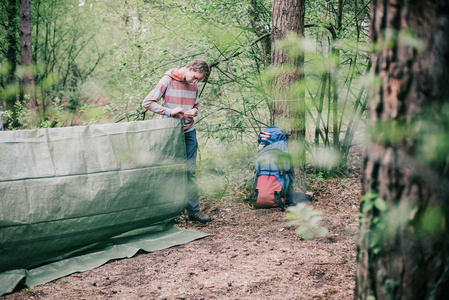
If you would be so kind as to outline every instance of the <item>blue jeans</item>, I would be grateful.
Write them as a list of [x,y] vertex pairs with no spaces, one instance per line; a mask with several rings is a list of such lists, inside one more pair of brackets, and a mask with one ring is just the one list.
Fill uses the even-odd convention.
[[199,202],[198,188],[196,180],[196,160],[198,144],[196,134],[196,129],[192,130],[192,131],[185,133],[186,154],[187,160],[187,202],[186,209],[189,215],[191,215],[199,211],[200,211]]

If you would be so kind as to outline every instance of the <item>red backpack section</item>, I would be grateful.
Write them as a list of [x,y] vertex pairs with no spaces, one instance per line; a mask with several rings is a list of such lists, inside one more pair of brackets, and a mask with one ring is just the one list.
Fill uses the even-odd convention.
[[274,175],[258,175],[257,182],[255,190],[256,194],[256,201],[252,204],[256,208],[272,208],[279,207],[281,204],[279,200],[280,199],[284,205],[285,203],[285,199],[280,197],[282,189],[282,185]]

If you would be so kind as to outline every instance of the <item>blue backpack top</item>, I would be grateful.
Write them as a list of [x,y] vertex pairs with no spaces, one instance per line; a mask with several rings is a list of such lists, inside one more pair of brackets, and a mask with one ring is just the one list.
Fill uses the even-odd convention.
[[260,145],[264,145],[264,148],[259,151],[259,153],[261,153],[270,149],[277,149],[281,150],[285,152],[288,152],[287,147],[287,138],[285,132],[279,126],[275,125],[267,128],[263,130],[265,132],[271,134],[271,136],[263,140],[259,133],[258,140],[258,144]]
[[259,134],[258,139],[259,153],[255,165],[255,173],[252,193],[249,198],[251,205],[257,206],[259,190],[264,190],[265,196],[267,191],[266,189],[270,189],[272,187],[264,187],[259,184],[258,186],[258,178],[262,175],[274,175],[281,186],[280,191],[273,190],[273,199],[270,199],[270,203],[268,205],[266,199],[263,200],[263,204],[258,206],[267,208],[280,206],[283,210],[286,201],[288,201],[288,192],[291,181],[291,158],[288,152],[287,143],[287,138],[285,132],[279,126],[275,125],[262,130],[266,133],[272,134],[268,138],[264,139]]
[[[284,187],[282,172],[290,172],[290,157],[287,146],[287,138],[285,132],[279,126],[275,125],[264,129],[263,131],[272,135],[266,139],[262,139],[259,133],[258,140],[259,147],[264,146],[259,151],[255,166],[256,170],[256,175],[275,175]],[[256,182],[257,178],[253,181]],[[287,182],[288,187],[289,182]]]

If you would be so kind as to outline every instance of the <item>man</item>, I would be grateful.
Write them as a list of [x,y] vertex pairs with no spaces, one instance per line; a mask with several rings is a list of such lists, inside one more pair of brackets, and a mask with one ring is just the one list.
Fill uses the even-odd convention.
[[[165,73],[163,77],[155,88],[147,95],[142,104],[143,107],[155,113],[160,114],[162,118],[174,117],[175,118],[182,118],[185,137],[187,160],[188,181],[187,200],[186,209],[190,220],[206,223],[211,221],[210,217],[200,211],[198,189],[195,178],[196,158],[198,145],[194,123],[194,118],[198,113],[198,90],[197,83],[202,80],[207,78],[210,73],[209,65],[204,60],[198,59],[190,62],[184,67],[172,69]],[[161,99],[161,104],[156,103]]]

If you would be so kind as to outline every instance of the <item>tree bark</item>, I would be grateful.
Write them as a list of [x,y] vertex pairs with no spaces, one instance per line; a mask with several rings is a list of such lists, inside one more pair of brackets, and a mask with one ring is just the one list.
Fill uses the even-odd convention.
[[[298,81],[304,76],[301,69],[304,61],[304,57],[292,58],[288,57],[286,53],[278,48],[277,43],[286,37],[287,32],[293,32],[301,37],[304,36],[305,0],[274,0],[272,14],[272,32],[271,61],[272,65],[284,69],[283,73],[274,80],[273,89],[273,101],[270,106],[271,119],[273,124],[277,124],[283,127],[289,137],[298,142],[297,153],[293,153],[294,158],[297,157],[298,167],[296,174],[298,178],[297,182],[302,191],[306,191],[305,168],[305,147],[302,145],[305,140],[305,132],[306,128],[305,121],[305,91],[299,93],[292,88],[293,84]],[[293,67],[293,70],[288,70],[288,67]]]
[[32,38],[31,33],[32,29],[31,18],[31,0],[21,0],[20,5],[20,30],[21,52],[21,64],[25,69],[24,75],[22,76],[23,94],[30,96],[27,100],[30,109],[35,107],[34,94],[34,77],[33,72],[32,49]]
[[[437,143],[447,141],[449,94],[448,84],[449,80],[449,2],[445,0],[373,0],[371,31],[372,41],[378,48],[371,58],[371,74],[380,79],[374,86],[370,112],[371,142],[367,147],[364,159],[363,194],[375,196],[364,197],[357,255],[355,299],[436,299],[447,299],[449,292],[449,235],[448,231],[449,209],[449,180],[447,147],[440,153],[429,140]],[[382,199],[386,205],[386,209],[381,207]],[[410,37],[413,32],[416,38]]]
[[300,67],[303,59],[299,58],[294,60],[290,59],[283,51],[276,49],[276,43],[283,39],[288,31],[294,32],[301,36],[304,36],[304,21],[305,9],[304,0],[274,0],[273,4],[272,23],[272,52],[271,57],[272,65],[277,66],[282,66],[287,63],[291,63],[296,67],[294,72],[292,74],[287,72],[278,78],[278,84],[285,86],[287,86],[294,82],[300,78]]
[[[285,71],[275,79],[274,85],[273,98],[274,102],[270,107],[273,123],[278,123],[281,118],[288,118],[296,123],[292,125],[292,128],[286,130],[288,134],[295,138],[305,135],[305,126],[304,93],[295,93],[291,91],[291,85],[302,77],[301,70],[303,62],[303,57],[293,59],[288,57],[284,51],[278,49],[277,43],[283,39],[289,31],[296,33],[300,36],[304,36],[304,19],[305,9],[304,0],[276,0],[273,2],[272,23],[272,32],[271,61],[272,65],[283,68]],[[288,66],[293,67],[293,71],[287,71]]]
[[[17,83],[15,75],[18,63],[18,37],[17,33],[19,26],[19,17],[18,19],[19,9],[18,0],[11,0],[6,3],[7,13],[7,21],[8,23],[5,29],[7,32],[7,47],[6,56],[9,67],[8,73],[6,76],[6,86],[13,86]],[[14,106],[17,96],[15,95],[9,95],[6,101],[6,109],[13,113],[15,109]]]

